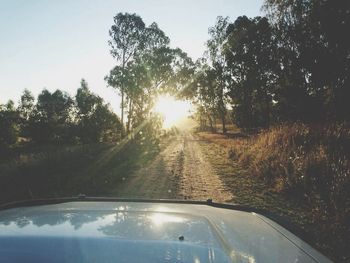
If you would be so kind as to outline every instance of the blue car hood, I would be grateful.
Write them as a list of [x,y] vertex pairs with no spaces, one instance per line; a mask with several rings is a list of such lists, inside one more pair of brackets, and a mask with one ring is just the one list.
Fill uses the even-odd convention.
[[259,214],[212,207],[206,205],[165,203],[123,202],[69,202],[60,204],[8,209],[0,212],[0,262],[159,262],[192,262],[196,263],[219,262],[332,262],[300,239],[276,223]]

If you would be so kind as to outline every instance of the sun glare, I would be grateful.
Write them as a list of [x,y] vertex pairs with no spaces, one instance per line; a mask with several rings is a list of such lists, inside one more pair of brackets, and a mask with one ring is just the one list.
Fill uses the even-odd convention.
[[167,96],[163,96],[159,97],[154,107],[154,111],[161,114],[162,115],[164,119],[163,126],[166,130],[178,124],[189,116],[192,109],[192,106],[190,102],[186,101],[177,100],[173,97],[168,95]]

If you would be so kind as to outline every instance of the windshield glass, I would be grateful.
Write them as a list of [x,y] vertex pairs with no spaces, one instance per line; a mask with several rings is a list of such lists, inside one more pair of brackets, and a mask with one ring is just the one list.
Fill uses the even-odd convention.
[[0,5],[0,190],[0,204],[22,200],[79,196],[155,199],[198,200],[237,204],[268,211],[286,219],[306,232],[310,244],[338,263],[350,260],[350,49],[350,7],[348,1],[319,0],[250,0],[190,1],[186,0],[124,1],[39,1],[1,0]]

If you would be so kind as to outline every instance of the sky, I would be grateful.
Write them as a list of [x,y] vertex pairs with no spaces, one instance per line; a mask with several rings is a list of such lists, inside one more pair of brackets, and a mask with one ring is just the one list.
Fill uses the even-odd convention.
[[82,78],[87,81],[92,91],[105,99],[117,113],[119,110],[120,99],[116,91],[106,85],[104,78],[116,63],[109,52],[108,40],[109,36],[108,32],[113,22],[113,16],[120,12],[136,13],[142,17],[147,26],[154,21],[170,38],[172,47],[179,47],[195,60],[201,56],[205,49],[205,43],[208,38],[208,28],[214,25],[217,16],[229,16],[232,22],[240,15],[252,17],[262,14],[260,9],[264,0],[114,0],[0,0],[0,103],[4,103],[10,99],[18,102],[24,89],[28,89],[36,96],[45,88],[51,91],[58,89],[63,90],[74,96]]

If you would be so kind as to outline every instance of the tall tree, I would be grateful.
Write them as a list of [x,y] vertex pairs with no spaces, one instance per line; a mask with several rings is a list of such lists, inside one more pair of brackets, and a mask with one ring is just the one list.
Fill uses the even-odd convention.
[[45,89],[39,94],[34,111],[29,120],[29,132],[32,139],[37,142],[56,142],[54,143],[64,142],[70,139],[70,129],[73,122],[74,115],[73,110],[73,100],[68,94],[60,90],[57,90],[52,93]]
[[144,48],[145,42],[145,25],[141,18],[137,14],[119,13],[114,17],[114,23],[111,28],[109,32],[111,39],[109,40],[109,44],[111,48],[111,54],[116,60],[118,64],[116,70],[118,70],[122,80],[118,82],[118,86],[114,88],[118,88],[121,94],[121,121],[124,126],[124,110],[125,106],[124,101],[125,97],[125,83],[124,78],[126,65],[129,61],[133,60],[137,53]]
[[78,89],[75,97],[77,110],[77,135],[82,143],[86,143],[106,141],[115,141],[119,139],[121,135],[123,127],[118,117],[109,109],[108,105],[104,104],[102,98],[96,95],[91,92],[86,81],[83,78],[81,82],[81,87]]
[[[106,78],[108,85],[116,87],[123,87],[122,101],[127,101],[127,117],[126,128],[128,132],[149,117],[156,97],[160,93],[170,93],[177,94],[183,85],[184,86],[190,77],[193,70],[193,64],[191,59],[181,50],[177,48],[173,49],[169,47],[169,39],[156,23],[152,23],[147,27],[143,25],[138,32],[138,38],[139,42],[135,43],[135,47],[132,53],[130,52],[125,63],[114,67]],[[120,37],[120,34],[113,36],[116,38]],[[114,27],[113,32],[117,30]],[[129,33],[123,32],[127,35]],[[123,93],[125,97],[123,100]]]
[[19,119],[18,112],[14,105],[13,101],[10,100],[6,105],[0,105],[0,153],[5,150],[9,148],[12,145],[16,143],[18,138],[19,132]]
[[205,64],[205,60],[201,61],[197,61],[197,71],[191,84],[195,105],[196,103],[198,110],[197,114],[200,122],[201,129],[207,129],[207,120],[209,123],[210,129],[212,132],[216,132],[215,121],[217,114],[217,102],[218,98],[215,93],[217,85],[217,78],[216,73],[214,69]]
[[20,102],[18,109],[20,120],[20,124],[21,136],[28,137],[28,128],[29,120],[31,117],[34,111],[35,105],[34,101],[35,101],[34,97],[30,91],[26,89],[25,89],[21,97]]
[[229,25],[227,31],[228,39],[225,45],[225,57],[227,64],[227,68],[230,78],[229,94],[234,107],[233,112],[234,119],[237,125],[245,128],[256,127],[264,127],[269,126],[272,113],[273,101],[275,93],[276,71],[276,63],[273,53],[276,47],[273,38],[272,30],[266,18],[257,17],[252,20],[244,16],[237,18],[235,22]]
[[140,80],[145,78],[133,75],[137,72],[140,74],[144,74],[141,68],[135,65],[141,63],[142,59],[146,54],[155,52],[153,51],[165,47],[169,44],[169,39],[156,23],[152,23],[147,28],[140,17],[134,14],[123,14],[119,13],[114,19],[115,23],[110,30],[110,35],[112,39],[110,42],[112,55],[117,59],[118,65],[114,67],[106,78],[108,85],[116,87],[120,89],[122,100],[122,115],[121,113],[122,123],[124,123],[124,109],[128,109],[128,118],[126,125],[127,131],[129,134],[132,121],[134,105],[133,104],[135,100],[132,95],[137,93],[134,92],[136,81],[140,86]]
[[209,32],[210,38],[207,42],[207,52],[209,60],[211,67],[215,70],[217,78],[217,85],[215,89],[215,92],[218,99],[217,102],[217,108],[222,124],[222,129],[223,133],[226,133],[226,115],[227,111],[225,98],[225,94],[227,91],[227,85],[226,64],[224,54],[223,52],[225,43],[227,39],[227,35],[226,33],[229,22],[228,17],[224,17],[218,16],[216,22],[216,23],[213,27],[209,28]]
[[30,91],[26,89],[23,92],[22,96],[21,94],[20,104],[18,108],[21,116],[24,120],[28,120],[34,108],[34,97]]
[[[350,106],[348,102],[350,95],[350,56],[350,41],[346,33],[350,27],[350,6],[349,1],[345,0],[336,1],[332,0],[265,0],[265,9],[274,25],[280,51],[278,52],[280,63],[283,67],[280,74],[283,81],[282,85],[288,87],[287,83],[294,83],[289,89],[282,89],[287,94],[281,94],[288,101],[295,99],[290,104],[295,104],[295,108],[304,108],[298,101],[302,101],[304,105],[309,106],[299,113],[307,116],[311,119],[315,119],[319,114],[320,110],[325,110],[326,114],[321,115],[333,119],[349,119]],[[305,93],[308,100],[302,100],[300,95],[292,96],[297,88]]]

